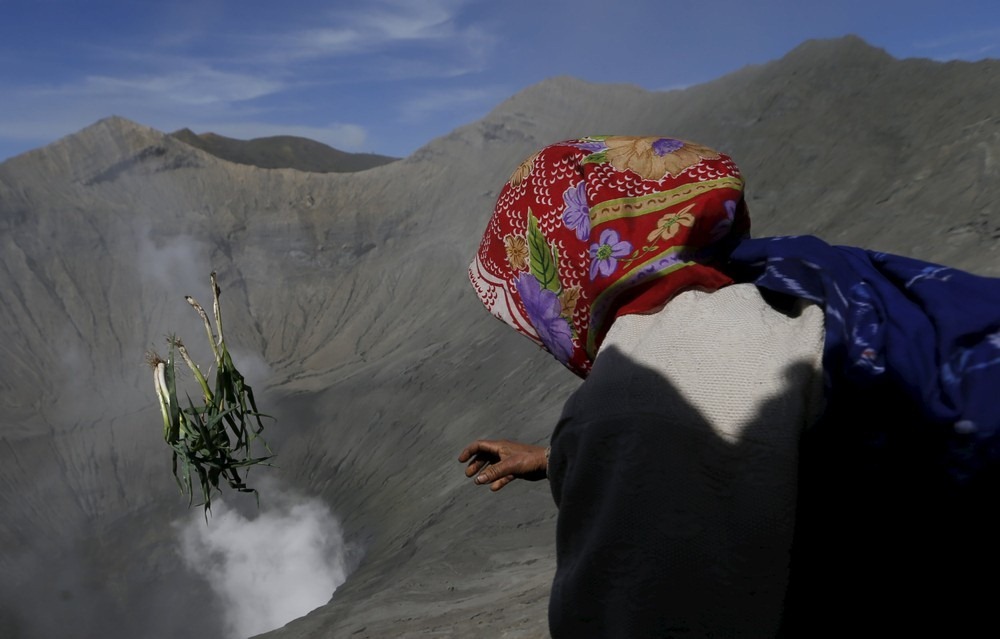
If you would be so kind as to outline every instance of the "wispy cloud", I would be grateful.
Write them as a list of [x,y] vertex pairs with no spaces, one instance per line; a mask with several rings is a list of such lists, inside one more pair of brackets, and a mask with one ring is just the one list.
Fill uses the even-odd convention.
[[0,139],[25,140],[50,140],[72,132],[108,115],[120,115],[137,119],[147,125],[163,127],[185,124],[208,117],[229,121],[237,120],[260,111],[251,102],[256,99],[272,95],[284,89],[286,85],[279,80],[225,71],[202,65],[170,72],[115,76],[109,75],[91,75],[59,84],[0,86],[4,98],[0,114]]
[[505,93],[498,87],[485,87],[483,88],[459,88],[428,92],[403,101],[399,105],[400,113],[405,121],[417,121],[437,113],[444,112],[453,113],[467,110],[473,107],[481,107],[494,104]]
[[203,65],[192,69],[157,75],[126,77],[93,76],[85,78],[80,85],[63,87],[61,91],[116,98],[128,96],[132,99],[156,99],[187,105],[199,105],[245,101],[275,93],[284,87],[283,83],[274,79],[218,70]]
[[11,147],[25,149],[69,134],[110,115],[120,115],[167,132],[186,127],[241,139],[279,135],[293,135],[313,139],[345,151],[364,150],[369,138],[367,129],[361,124],[335,121],[312,125],[287,120],[265,106],[257,105],[252,101],[283,91],[288,86],[276,80],[200,68],[194,70],[156,75],[123,77],[93,76],[61,85],[20,87],[16,86],[0,87],[5,102],[0,112],[0,141],[23,141]]
[[[96,34],[63,43],[63,54],[77,58],[55,82],[41,74],[16,84],[10,77],[0,91],[0,158],[71,133],[108,115],[120,115],[165,131],[183,127],[241,138],[286,134],[312,138],[345,150],[363,150],[373,138],[394,141],[406,136],[386,134],[390,123],[410,123],[438,115],[448,120],[482,112],[469,109],[505,97],[482,89],[461,89],[439,96],[432,88],[443,83],[456,88],[463,80],[486,69],[500,39],[497,25],[482,15],[483,0],[429,0],[417,3],[401,0],[372,0],[335,4],[311,13],[291,13],[269,23],[261,22],[248,8],[247,19],[221,20],[222,13],[177,17],[162,27],[145,25],[140,34]],[[371,108],[360,107],[361,95],[379,103]],[[398,149],[379,149],[383,152],[398,153]]]
[[496,39],[476,25],[460,25],[457,19],[466,0],[435,0],[417,3],[388,0],[366,4],[363,9],[332,11],[319,20],[320,25],[302,29],[284,31],[277,34],[250,36],[261,58],[271,64],[289,64],[297,61],[386,52],[405,47],[412,53],[412,47],[431,47],[440,51],[450,51],[456,56],[476,59],[482,57]]
[[928,55],[939,61],[954,60],[976,60],[990,57],[1000,50],[1000,27],[942,35],[933,39],[915,42],[912,47],[916,50],[923,51]]
[[417,3],[401,0],[388,0],[367,4],[363,10],[330,13],[333,20],[343,20],[373,39],[374,43],[382,45],[402,41],[438,41],[453,38],[459,31],[456,20],[463,5],[468,3],[464,0],[427,0]]
[[277,79],[221,70],[204,65],[197,65],[187,69],[156,73],[114,76],[110,75],[89,75],[77,80],[59,84],[10,87],[5,99],[12,101],[52,101],[85,99],[120,104],[142,104],[150,102],[161,105],[170,103],[186,106],[198,106],[235,103],[250,100],[275,93],[285,88],[285,84]]

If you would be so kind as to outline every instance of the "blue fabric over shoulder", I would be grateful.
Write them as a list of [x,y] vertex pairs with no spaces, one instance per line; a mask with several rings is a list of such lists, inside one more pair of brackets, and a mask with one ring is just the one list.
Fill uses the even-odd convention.
[[886,381],[901,389],[918,407],[932,427],[945,429],[953,454],[949,459],[949,472],[960,479],[1000,463],[1000,278],[988,278],[920,260],[853,247],[832,245],[810,235],[743,240],[730,255],[732,273],[739,281],[752,282],[762,288],[814,301],[825,309],[826,329],[824,364],[828,395],[841,396]]

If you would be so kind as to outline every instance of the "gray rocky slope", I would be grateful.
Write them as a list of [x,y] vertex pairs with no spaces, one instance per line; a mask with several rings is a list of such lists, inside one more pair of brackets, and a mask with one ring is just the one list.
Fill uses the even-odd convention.
[[483,119],[428,144],[404,160],[351,175],[268,170],[225,162],[153,129],[112,117],[57,142],[0,164],[0,569],[0,636],[49,636],[71,627],[70,636],[186,637],[194,618],[211,630],[219,612],[204,584],[178,566],[171,522],[188,512],[172,481],[143,352],[174,331],[196,344],[202,330],[182,295],[208,299],[208,273],[219,272],[228,342],[276,423],[267,429],[280,467],[261,471],[332,506],[357,554],[355,570],[327,604],[267,637],[457,636],[480,630],[499,637],[545,637],[545,604],[553,567],[553,507],[545,483],[515,484],[495,495],[469,485],[455,459],[466,442],[485,435],[544,442],[576,378],[482,310],[464,274],[502,182],[523,157],[545,143],[586,134],[670,134],[730,152],[746,174],[755,235],[796,233],[928,259],[993,276],[999,275],[1000,62],[953,63],[895,59],[855,38],[807,42],[779,60],[683,90],[660,92],[555,77],[511,97]]

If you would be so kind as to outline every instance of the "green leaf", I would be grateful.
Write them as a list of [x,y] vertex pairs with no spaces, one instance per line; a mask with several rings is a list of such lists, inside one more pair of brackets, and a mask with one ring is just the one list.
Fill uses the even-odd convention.
[[607,151],[601,151],[599,152],[593,153],[585,157],[582,161],[582,163],[607,163]]
[[180,410],[176,392],[176,379],[174,363],[174,348],[171,346],[165,366],[164,377],[167,386],[166,390],[168,397],[168,412],[170,427],[167,436],[168,443],[176,441],[179,437],[180,415]]
[[529,270],[541,284],[543,288],[547,289],[557,294],[561,291],[561,284],[558,278],[557,262],[558,258],[557,250],[549,245],[539,228],[537,219],[529,212],[528,242],[529,246]]
[[[212,495],[221,492],[222,480],[233,490],[254,494],[259,501],[257,491],[246,484],[244,476],[254,464],[271,466],[272,451],[260,435],[264,427],[262,418],[275,419],[259,411],[252,389],[235,365],[221,337],[221,313],[216,312],[220,342],[210,344],[216,357],[215,393],[204,392],[205,403],[196,405],[188,395],[186,406],[181,407],[178,400],[178,379],[174,366],[174,347],[181,342],[175,337],[168,338],[172,348],[165,364],[165,381],[167,396],[167,422],[164,436],[172,450],[171,471],[183,494],[187,494],[189,507],[194,503],[195,482],[199,485],[206,519],[211,507]],[[205,322],[210,341],[214,339],[210,324]],[[255,442],[267,452],[261,455]],[[217,306],[219,292],[216,287],[215,293]],[[197,311],[201,308],[194,302]]]

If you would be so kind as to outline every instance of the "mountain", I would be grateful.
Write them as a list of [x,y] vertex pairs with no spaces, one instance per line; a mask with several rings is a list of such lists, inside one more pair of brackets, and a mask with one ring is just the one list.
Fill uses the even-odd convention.
[[309,139],[295,136],[274,136],[244,140],[235,139],[211,133],[196,134],[189,129],[181,129],[170,134],[175,138],[222,159],[237,163],[264,168],[288,168],[317,173],[339,173],[360,171],[390,163],[399,158],[367,153],[348,153]]
[[[329,505],[340,521],[350,553],[351,574],[329,602],[267,637],[384,637],[485,632],[511,637],[544,637],[546,600],[554,563],[554,509],[546,484],[518,482],[495,495],[469,485],[455,459],[463,446],[481,436],[544,442],[576,380],[556,362],[484,312],[464,275],[502,183],[526,155],[549,142],[591,134],[668,134],[730,152],[746,176],[755,235],[812,233],[826,239],[936,261],[991,276],[1000,276],[997,166],[1000,144],[1000,61],[950,62],[894,58],[855,37],[805,42],[781,59],[682,90],[651,93],[630,85],[593,84],[567,77],[551,78],[510,97],[481,120],[430,142],[409,157],[352,174],[264,168],[229,161],[172,136],[120,118],[108,118],[64,139],[0,164],[0,513],[0,636],[53,636],[69,625],[83,636],[187,637],[194,617],[205,635],[222,637],[222,603],[177,558],[175,521],[190,515],[172,480],[143,353],[172,332],[196,343],[202,327],[182,296],[208,299],[208,273],[218,271],[230,348],[275,423],[266,430],[278,465],[256,473]],[[281,493],[262,489],[262,505]]]

